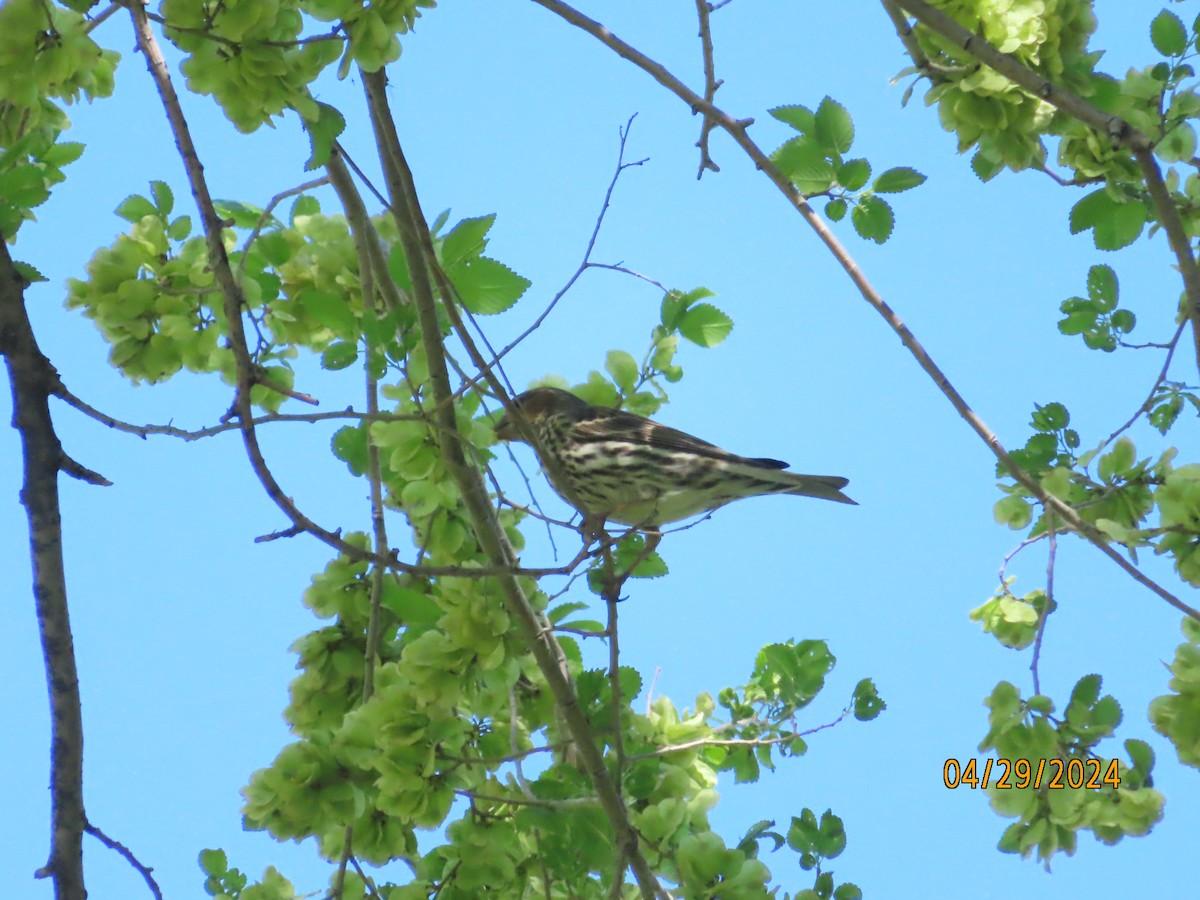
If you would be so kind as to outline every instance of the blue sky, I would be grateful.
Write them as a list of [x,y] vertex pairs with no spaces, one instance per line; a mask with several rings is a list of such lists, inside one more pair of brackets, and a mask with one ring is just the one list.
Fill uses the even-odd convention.
[[[1150,836],[1106,848],[1084,835],[1075,858],[1057,858],[1053,874],[993,849],[1004,825],[979,793],[941,785],[945,758],[970,759],[987,728],[983,700],[1001,678],[1030,693],[1029,656],[1002,649],[966,616],[993,592],[1000,561],[1021,537],[993,524],[994,461],[783,199],[728,139],[713,136],[719,172],[696,182],[698,118],[639,71],[532,3],[448,4],[425,14],[391,72],[393,108],[427,214],[451,207],[454,218],[498,213],[489,252],[534,282],[511,315],[485,323],[493,343],[502,344],[533,320],[579,262],[616,159],[618,128],[637,112],[627,156],[649,161],[623,175],[594,256],[683,289],[706,285],[737,325],[721,348],[681,350],[682,379],[659,419],[747,455],[785,458],[799,471],[846,475],[858,508],[780,497],[738,503],[663,543],[671,577],[634,586],[622,611],[622,654],[682,708],[700,692],[744,682],[761,645],[790,638],[825,638],[839,662],[803,728],[835,719],[859,678],[873,677],[889,709],[873,723],[846,722],[812,738],[809,753],[749,786],[723,781],[714,821],[730,841],[758,821],[831,808],[845,820],[849,846],[832,868],[873,897],[1177,896],[1200,828],[1200,789],[1144,718],[1179,639],[1178,615],[1077,540],[1061,541],[1055,582],[1060,609],[1048,625],[1041,665],[1043,689],[1064,704],[1076,679],[1096,671],[1126,709],[1120,736],[1147,739],[1157,752],[1156,786],[1168,796],[1166,816]],[[55,418],[68,453],[115,482],[107,489],[62,482],[67,568],[84,706],[87,808],[92,821],[152,865],[168,897],[202,896],[197,851],[220,846],[252,877],[275,864],[304,891],[319,891],[329,872],[311,850],[241,830],[239,788],[290,739],[281,717],[295,660],[287,646],[317,625],[299,597],[329,552],[310,539],[252,543],[286,524],[260,490],[233,434],[191,444],[118,435],[60,405]],[[890,79],[906,62],[878,4],[739,2],[713,16],[721,106],[738,117],[754,116],[753,138],[770,150],[789,135],[765,110],[831,95],[851,109],[857,128],[855,150],[880,169],[909,164],[930,176],[923,188],[894,197],[897,233],[880,248],[835,225],[863,269],[978,412],[1010,447],[1025,442],[1032,403],[1065,402],[1087,446],[1106,436],[1140,404],[1162,361],[1153,352],[1100,354],[1055,331],[1060,301],[1083,292],[1089,265],[1113,264],[1143,340],[1165,340],[1180,289],[1163,236],[1111,255],[1067,231],[1067,212],[1079,196],[1034,173],[979,184],[918,94],[905,110]],[[184,375],[161,387],[132,387],[106,365],[107,349],[89,321],[63,309],[64,285],[124,225],[111,211],[153,178],[173,184],[180,209],[190,204],[180,164],[125,18],[115,15],[97,32],[101,43],[124,52],[114,99],[69,111],[87,151],[14,248],[51,278],[28,293],[39,341],[71,390],[122,420],[203,427],[226,411],[229,393],[217,380]],[[0,562],[12,587],[1,609],[0,708],[4,714],[0,880],[30,898],[51,897],[50,884],[29,880],[48,850],[46,697],[32,603],[15,431],[1,430]],[[614,347],[640,354],[657,319],[658,292],[624,275],[590,272],[506,365],[518,387],[552,372],[580,382]],[[206,98],[184,98],[214,195],[259,204],[303,180],[308,147],[294,116],[249,137],[238,134]],[[280,425],[262,432],[268,461],[307,514],[330,527],[366,528],[365,487],[326,453],[333,425]],[[697,87],[701,82],[693,3],[593,3],[584,9]],[[1102,2],[1096,39],[1110,73],[1153,61],[1147,26],[1158,5]],[[91,897],[141,897],[138,875],[90,839],[85,850]],[[326,79],[315,93],[347,113],[346,147],[374,171],[358,82]],[[332,377],[303,362],[296,383],[334,410],[360,398],[357,376]],[[1042,583],[1045,552],[1035,546],[1009,567],[1026,591]],[[808,887],[811,879],[783,852],[764,860],[787,889]],[[1171,435],[1188,457],[1198,429],[1188,420]],[[531,526],[530,563],[553,563]],[[1169,567],[1149,558],[1145,569],[1175,586]],[[1157,445],[1144,429],[1133,432],[1145,456]],[[1200,3],[1171,4],[1190,23]],[[1196,380],[1183,353],[1175,377]],[[535,479],[540,499],[553,509],[556,499]]]

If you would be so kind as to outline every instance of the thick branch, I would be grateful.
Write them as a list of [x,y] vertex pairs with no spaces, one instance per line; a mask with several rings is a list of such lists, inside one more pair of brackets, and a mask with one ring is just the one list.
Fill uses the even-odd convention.
[[1111,546],[1103,533],[1080,517],[1072,507],[1049,493],[1014,462],[995,434],[967,403],[908,328],[870,283],[849,254],[793,184],[747,134],[747,121],[735,119],[691,90],[660,64],[618,38],[602,25],[559,0],[533,0],[538,4],[567,20],[643,70],[694,109],[702,110],[730,135],[788,200],[834,256],[864,298],[887,323],[960,415],[1019,483],[1043,504],[1054,511],[1070,528],[1083,536],[1137,581],[1180,611],[1200,621],[1200,613],[1145,575]]
[[0,234],[0,352],[4,357],[12,390],[13,426],[21,437],[24,477],[20,497],[27,513],[31,550],[33,589],[50,703],[51,733],[50,760],[51,844],[48,861],[36,876],[53,878],[57,900],[81,900],[86,896],[82,857],[82,835],[86,825],[82,788],[83,734],[78,679],[67,600],[57,477],[66,459],[51,419],[48,400],[59,377],[38,347],[24,304],[23,281],[13,265],[4,236]]
[[[435,298],[428,268],[436,263],[428,243],[428,231],[394,125],[386,95],[386,77],[382,71],[362,74],[390,201],[409,269],[429,369],[435,416],[442,424],[441,450],[447,469],[457,484],[481,547],[495,566],[516,566],[516,556],[499,523],[478,470],[467,461],[465,443],[458,433]],[[643,897],[652,898],[662,892],[641,851],[626,808],[604,764],[594,733],[581,708],[558,645],[545,618],[534,609],[516,577],[503,575],[496,577],[508,609],[519,626],[555,698],[619,844],[632,864]],[[453,301],[447,296],[445,306],[449,308]]]

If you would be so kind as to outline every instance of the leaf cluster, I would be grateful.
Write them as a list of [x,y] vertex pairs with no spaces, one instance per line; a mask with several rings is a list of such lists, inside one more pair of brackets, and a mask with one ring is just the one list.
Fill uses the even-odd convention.
[[815,112],[802,105],[781,106],[770,110],[771,115],[799,132],[799,136],[790,139],[772,153],[771,159],[805,197],[824,196],[829,198],[824,210],[831,220],[840,221],[849,210],[854,228],[860,237],[882,244],[891,236],[896,220],[890,204],[879,195],[903,192],[923,184],[926,176],[909,167],[889,168],[871,182],[872,166],[865,158],[845,158],[853,143],[855,133],[852,117],[844,106],[827,96],[821,101]]
[[1153,750],[1141,740],[1124,741],[1131,763],[1117,762],[1119,788],[1107,782],[1098,787],[1050,786],[1055,767],[1043,764],[1054,760],[1064,765],[1073,760],[1098,762],[1100,770],[1106,770],[1111,762],[1096,755],[1095,747],[1114,733],[1122,718],[1121,707],[1111,695],[1100,696],[1101,676],[1089,674],[1077,682],[1061,719],[1055,716],[1053,700],[1041,694],[1022,699],[1017,687],[1001,681],[985,702],[989,710],[989,731],[978,747],[980,751],[994,751],[1000,759],[1028,761],[1032,771],[1043,771],[1040,784],[1034,776],[1023,785],[1012,778],[1005,787],[992,783],[988,788],[991,805],[1000,815],[1017,819],[1006,828],[998,844],[1000,851],[1035,857],[1047,865],[1056,853],[1074,854],[1080,831],[1090,831],[1102,842],[1113,845],[1126,836],[1145,835],[1161,818],[1165,797],[1152,787]]

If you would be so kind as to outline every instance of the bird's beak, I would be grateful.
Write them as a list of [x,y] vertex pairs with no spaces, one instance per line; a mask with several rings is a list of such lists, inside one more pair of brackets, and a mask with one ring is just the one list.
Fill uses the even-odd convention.
[[503,412],[494,424],[494,430],[497,440],[506,442],[511,440],[516,436],[514,427],[507,414]]

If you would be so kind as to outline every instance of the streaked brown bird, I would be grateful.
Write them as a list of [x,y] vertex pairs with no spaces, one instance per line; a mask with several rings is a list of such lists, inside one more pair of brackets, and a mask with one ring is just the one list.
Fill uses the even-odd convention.
[[[528,390],[513,399],[533,434],[527,434],[514,417],[505,412],[494,426],[498,440],[530,443],[538,454],[553,489],[569,503],[582,505],[585,518],[650,529],[716,509],[740,498],[770,494],[795,494],[857,505],[840,490],[849,483],[844,477],[805,475],[784,471],[788,464],[771,458],[744,458],[683,432],[624,411],[591,405],[567,391],[545,387]],[[547,465],[546,455],[553,456],[553,464]]]

